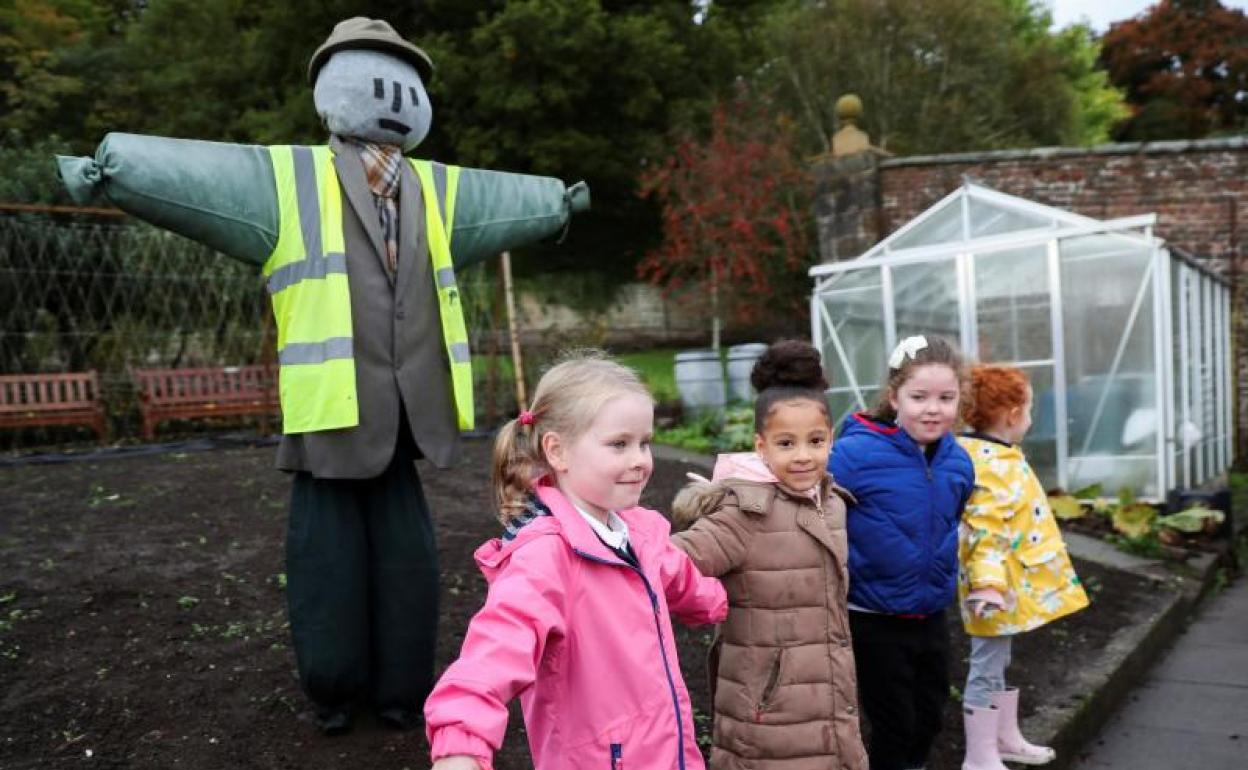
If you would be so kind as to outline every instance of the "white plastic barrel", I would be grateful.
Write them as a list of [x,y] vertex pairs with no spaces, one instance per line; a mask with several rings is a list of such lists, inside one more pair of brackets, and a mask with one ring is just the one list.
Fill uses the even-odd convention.
[[750,374],[755,363],[767,349],[768,345],[761,343],[750,343],[729,347],[727,361],[728,394],[731,401],[752,401],[756,394],[750,384]]
[[726,403],[726,393],[722,367],[719,353],[712,349],[701,349],[680,352],[675,355],[675,377],[676,385],[684,409],[688,412],[722,409]]

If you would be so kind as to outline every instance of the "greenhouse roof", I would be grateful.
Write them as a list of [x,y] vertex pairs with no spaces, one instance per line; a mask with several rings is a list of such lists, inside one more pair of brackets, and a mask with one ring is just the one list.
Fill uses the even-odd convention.
[[[851,262],[876,259],[888,255],[918,256],[930,253],[971,250],[996,244],[1027,240],[1043,241],[1058,235],[1151,226],[1156,222],[1155,214],[1102,221],[1000,192],[967,180],[961,186]],[[837,265],[819,265],[810,270],[812,277],[842,270],[847,263]]]

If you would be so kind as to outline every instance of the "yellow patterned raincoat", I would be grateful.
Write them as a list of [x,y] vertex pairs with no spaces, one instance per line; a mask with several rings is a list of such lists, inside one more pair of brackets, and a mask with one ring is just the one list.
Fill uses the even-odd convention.
[[[1088,606],[1089,601],[1070,560],[1057,523],[1041,485],[1018,447],[985,438],[969,436],[958,439],[973,460],[976,486],[965,508],[959,530],[959,604],[966,633],[975,636],[1005,636],[1027,631]],[[1006,609],[991,609],[982,617],[971,614],[966,605],[967,595],[975,589],[994,588],[1006,598]]]

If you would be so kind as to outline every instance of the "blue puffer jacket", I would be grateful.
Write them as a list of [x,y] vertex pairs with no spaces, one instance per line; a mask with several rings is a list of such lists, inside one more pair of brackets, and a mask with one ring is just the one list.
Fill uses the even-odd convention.
[[846,418],[827,465],[834,479],[856,497],[857,503],[848,509],[850,602],[866,609],[891,614],[930,614],[947,608],[955,598],[957,568],[957,530],[963,508],[974,487],[974,470],[970,459],[951,433],[942,437],[929,463],[925,453],[904,430],[857,413]]

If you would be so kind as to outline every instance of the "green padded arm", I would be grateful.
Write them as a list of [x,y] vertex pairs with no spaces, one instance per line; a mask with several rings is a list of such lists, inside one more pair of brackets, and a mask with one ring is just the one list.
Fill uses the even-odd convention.
[[234,258],[257,265],[264,264],[277,241],[278,225],[277,199],[268,149],[264,146],[231,144],[119,133],[108,133],[93,158],[58,157],[60,174],[74,200],[82,204],[108,202],[138,218],[190,238]]
[[[98,148],[94,158],[58,156],[59,172],[73,199],[81,204],[108,202],[139,218],[190,238],[234,258],[261,266],[276,247],[278,232],[278,206],[269,151],[265,146],[231,144],[110,132]],[[589,191],[583,182],[568,188],[556,178],[464,168],[459,179],[451,246],[456,267],[463,267],[559,234],[567,229],[571,215],[589,208]]]

